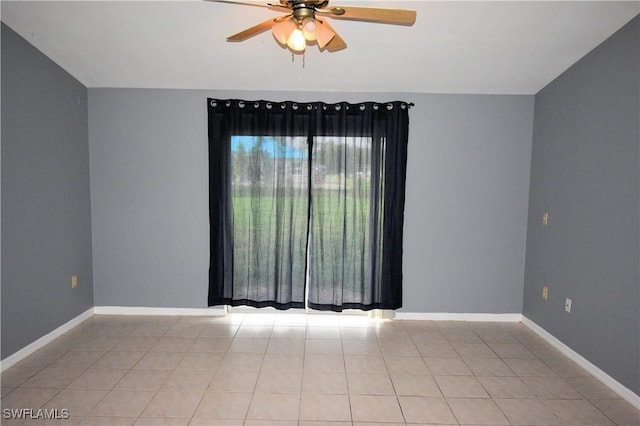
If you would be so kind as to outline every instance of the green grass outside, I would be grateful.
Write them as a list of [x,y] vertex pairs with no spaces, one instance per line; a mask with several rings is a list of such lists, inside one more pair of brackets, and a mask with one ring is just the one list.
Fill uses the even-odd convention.
[[[247,283],[249,287],[264,285],[273,286],[273,282],[290,282],[301,287],[305,280],[305,272],[308,202],[306,192],[295,194],[291,192],[281,195],[251,195],[243,188],[235,192],[233,199],[234,281]],[[362,197],[345,196],[340,191],[316,190],[313,195],[313,228],[310,251],[312,280],[318,284],[327,284],[316,287],[323,291],[338,284],[356,285],[369,280],[370,253],[369,248],[369,200],[367,187],[366,196]]]

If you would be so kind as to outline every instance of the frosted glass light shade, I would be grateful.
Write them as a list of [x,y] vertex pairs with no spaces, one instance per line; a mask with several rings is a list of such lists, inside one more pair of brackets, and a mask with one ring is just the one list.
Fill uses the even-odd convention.
[[272,33],[274,37],[278,42],[282,44],[286,44],[291,34],[296,28],[296,24],[293,19],[288,19],[274,25],[272,28]]
[[287,41],[288,47],[293,51],[297,52],[301,52],[305,50],[306,46],[306,40],[301,30],[297,28],[292,32]]
[[302,32],[306,40],[312,41],[316,39],[316,34],[315,32],[318,25],[313,18],[308,17],[303,20],[302,25]]

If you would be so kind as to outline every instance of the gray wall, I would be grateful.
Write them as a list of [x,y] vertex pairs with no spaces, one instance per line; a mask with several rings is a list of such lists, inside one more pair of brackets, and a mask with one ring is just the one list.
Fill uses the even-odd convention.
[[410,142],[406,203],[404,279],[404,312],[521,313],[533,106],[533,96],[500,96],[279,92],[221,92],[174,90],[89,89],[89,120],[95,296],[95,306],[206,307],[208,263],[208,182],[206,97],[311,101],[408,100],[416,103],[410,114]]
[[[1,111],[2,127],[1,184],[2,222],[1,247],[2,252],[1,303],[2,359],[49,332],[93,306],[93,293],[88,138],[87,89],[63,70],[40,53],[2,23],[1,42],[1,78],[2,90]],[[78,274],[79,286],[72,290],[70,281],[73,274]]]
[[[639,197],[640,193],[639,152],[640,82],[640,18],[639,16],[536,95],[524,299],[524,314],[635,393],[640,395],[640,255],[639,251],[640,233]],[[564,312],[565,297],[573,299],[571,314]],[[545,282],[549,287],[549,299],[545,302],[540,295]],[[543,211],[549,211],[549,226],[540,225]]]

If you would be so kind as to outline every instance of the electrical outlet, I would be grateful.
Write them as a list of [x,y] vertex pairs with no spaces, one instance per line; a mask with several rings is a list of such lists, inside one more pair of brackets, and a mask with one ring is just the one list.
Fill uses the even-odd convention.
[[544,286],[542,290],[542,297],[545,301],[546,300],[548,299],[548,287],[546,286]]
[[77,275],[73,274],[71,278],[71,285],[72,289],[75,289],[77,287],[78,283],[77,279]]
[[566,298],[565,307],[565,311],[568,313],[572,312],[571,311],[572,302],[570,298]]

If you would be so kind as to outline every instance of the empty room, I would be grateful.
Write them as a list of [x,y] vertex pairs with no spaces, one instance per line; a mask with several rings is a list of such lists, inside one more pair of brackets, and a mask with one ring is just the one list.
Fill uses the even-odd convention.
[[1,1],[1,425],[336,425],[640,425],[640,1],[552,1],[292,0],[58,1]]

